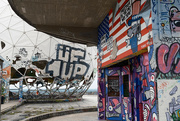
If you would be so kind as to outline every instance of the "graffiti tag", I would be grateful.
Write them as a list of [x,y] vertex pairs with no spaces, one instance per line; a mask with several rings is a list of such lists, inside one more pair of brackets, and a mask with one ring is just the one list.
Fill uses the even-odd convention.
[[[50,73],[51,76],[55,76],[66,79],[72,79],[72,78],[76,79],[80,79],[87,73],[89,68],[89,64],[83,61],[84,60],[86,55],[86,51],[79,48],[75,48],[70,46],[58,44],[57,47],[56,59],[52,59],[47,65],[46,70],[47,73]],[[57,70],[59,71],[53,71],[57,69]],[[60,68],[58,69],[56,68]]]

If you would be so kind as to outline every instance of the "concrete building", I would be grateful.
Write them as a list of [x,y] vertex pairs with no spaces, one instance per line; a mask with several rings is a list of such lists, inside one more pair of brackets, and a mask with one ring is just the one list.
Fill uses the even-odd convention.
[[118,120],[129,121],[127,120],[140,121],[176,121],[180,120],[180,43],[180,2],[177,0],[118,0],[116,7],[109,11],[109,12],[100,25],[98,29],[98,56],[99,54],[98,63],[99,72],[98,76],[98,80],[99,104],[98,102],[99,119]]

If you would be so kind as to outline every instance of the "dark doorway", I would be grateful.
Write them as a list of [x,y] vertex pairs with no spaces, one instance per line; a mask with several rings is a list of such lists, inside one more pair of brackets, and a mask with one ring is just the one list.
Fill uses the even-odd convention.
[[108,96],[114,96],[112,97],[116,96],[119,96],[119,76],[109,76],[108,79]]

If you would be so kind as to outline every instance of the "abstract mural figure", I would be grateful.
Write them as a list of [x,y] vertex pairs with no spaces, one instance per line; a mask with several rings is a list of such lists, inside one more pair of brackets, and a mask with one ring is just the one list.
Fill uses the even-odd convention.
[[138,17],[135,15],[134,15],[131,20],[128,21],[128,25],[132,27],[129,29],[128,30],[127,34],[129,38],[130,39],[126,39],[127,46],[126,44],[127,47],[130,45],[133,52],[134,53],[138,51],[138,41],[142,40],[141,39],[141,32],[140,34],[141,30],[141,28],[140,19],[143,17]]
[[128,22],[128,26],[130,26],[130,29],[128,29],[127,36],[130,38],[126,40],[127,45],[125,46],[129,46],[130,45],[133,52],[134,53],[138,51],[138,41],[142,40],[141,39],[141,26],[140,21],[142,17],[137,14],[139,14],[141,1],[140,0],[136,0],[132,5],[132,20],[131,18]]

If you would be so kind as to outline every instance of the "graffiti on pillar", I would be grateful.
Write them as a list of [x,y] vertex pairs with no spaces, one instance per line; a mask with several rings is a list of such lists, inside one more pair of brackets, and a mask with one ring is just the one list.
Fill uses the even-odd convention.
[[11,67],[8,61],[6,61],[1,55],[0,58],[1,59],[4,61],[3,64],[2,80],[2,85],[4,88],[4,92],[3,93],[5,97],[5,102],[8,102],[9,100],[9,84],[11,72]]
[[[124,88],[129,88],[129,92],[127,93],[129,93],[129,97],[125,97],[124,93],[125,93],[123,89],[122,100],[122,111],[123,109],[122,113],[123,119],[124,120],[128,121],[132,119],[132,115],[131,102],[131,88],[130,87],[126,87],[124,83],[121,83],[121,88],[122,86],[124,90]],[[129,81],[126,83],[129,83],[129,86],[131,82],[130,81],[130,77],[129,79],[130,75],[130,66],[123,66],[122,68],[121,66],[122,75],[128,75],[128,80],[125,81]]]
[[[80,79],[87,73],[89,68],[89,64],[84,61],[85,60],[86,52],[85,50],[79,48],[75,48],[70,46],[58,44],[56,49],[56,59],[52,59],[52,61],[48,62],[46,69],[46,73],[48,73],[52,76],[55,76],[69,80],[70,79]],[[54,71],[54,70],[58,70],[59,71]],[[57,69],[58,68],[60,69]]]
[[142,78],[143,84],[143,89],[142,98],[143,108],[144,106],[143,110],[144,120],[147,121],[151,120],[152,118],[155,121],[157,120],[157,112],[156,107],[157,109],[156,99],[157,95],[156,94],[156,73],[154,72],[155,70],[151,67],[150,63],[149,63],[152,58],[152,54],[153,48],[151,48],[149,52],[150,53],[144,53],[142,57],[141,56],[142,62],[142,67],[144,71],[140,74],[142,74],[141,80]]
[[103,69],[99,69],[98,74],[98,102],[99,114],[98,118],[99,116],[99,119],[105,119],[105,85],[104,70]]
[[[179,92],[180,86],[180,80],[174,80],[169,79],[165,80],[158,80],[158,92],[159,108],[159,116],[160,120],[167,121],[179,121],[180,119],[180,96]],[[167,85],[162,88],[162,84],[163,86],[165,82],[166,84]]]
[[[151,66],[150,61],[152,58],[153,51],[153,47],[151,47],[149,53],[145,53],[140,56],[135,57],[131,59],[130,60],[130,61],[132,65],[131,69],[132,73],[131,78],[132,78],[131,83],[131,85],[133,85],[132,91],[132,95],[133,99],[131,103],[133,109],[132,110],[134,111],[132,111],[134,115],[132,115],[134,120],[140,120],[149,121],[153,119],[153,121],[155,121],[157,120],[156,99],[156,80],[155,82],[156,74],[154,71],[155,71]],[[153,46],[152,44],[151,46]]]

